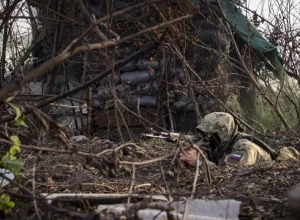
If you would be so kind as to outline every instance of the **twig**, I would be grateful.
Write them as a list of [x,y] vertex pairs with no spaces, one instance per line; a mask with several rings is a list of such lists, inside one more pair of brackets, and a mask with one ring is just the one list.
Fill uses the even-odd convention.
[[[82,0],[77,0],[77,1],[79,4],[81,9],[84,14],[89,20],[92,23],[94,23],[94,19],[93,18],[88,11],[84,5]],[[96,33],[102,41],[106,41],[108,40],[107,36],[104,35],[96,25],[95,24],[94,29]]]
[[[124,142],[123,136],[121,132],[120,125],[119,121],[118,116],[119,115],[123,124],[124,125],[129,136],[132,141],[133,139],[133,138],[130,131],[126,121],[121,111],[117,102],[118,98],[115,88],[114,70],[115,64],[115,57],[112,57],[112,75],[111,79],[112,83],[111,88],[112,86],[112,92],[114,101],[115,113],[116,120],[117,126],[118,131],[121,138],[122,142]],[[115,54],[117,50],[116,51],[116,46],[113,51],[114,51],[113,54]]]
[[[110,29],[108,29],[106,24],[105,23],[101,23],[100,25],[106,28],[106,30],[107,28],[109,32],[114,36],[115,36],[117,41],[120,40],[120,35],[117,34],[117,33]],[[95,17],[94,20],[96,20]]]
[[[69,154],[74,153],[74,152],[70,150],[58,149],[44,147],[40,147],[29,145],[27,145],[21,144],[20,147],[25,149],[29,149],[33,150],[42,151],[50,152],[63,153]],[[78,151],[77,154],[79,155],[86,156],[99,157],[95,155],[83,152]],[[13,145],[13,142],[4,139],[0,139],[0,142],[6,143],[12,145]]]
[[61,104],[51,103],[48,105],[54,106],[67,108],[72,109],[82,109],[82,108],[81,104],[80,106],[73,106]]
[[33,114],[37,117],[44,127],[47,133],[48,131],[49,133],[49,126],[48,124],[42,115],[41,115],[39,110],[35,108],[35,111],[34,109]]
[[119,101],[120,106],[130,113],[134,115],[142,120],[147,123],[153,126],[162,130],[163,131],[169,132],[168,131],[168,130],[152,122],[151,122],[138,114],[136,114],[136,113],[132,111],[128,108],[121,102]]
[[169,158],[173,156],[174,154],[175,153],[171,153],[164,156],[160,157],[159,157],[144,161],[136,162],[120,161],[120,164],[135,165],[145,165],[161,161]]
[[[38,159],[35,159],[35,161],[33,165],[32,174],[33,175],[32,178],[32,193],[33,197],[35,197],[35,176],[36,164],[36,160]],[[35,212],[39,220],[41,220],[42,219],[39,212],[36,199],[35,198],[33,199],[33,203],[35,211]]]
[[[114,76],[115,72],[115,60],[113,56],[112,58],[112,74],[110,78],[111,93],[112,93],[114,105],[115,117],[115,121],[117,126],[117,130],[121,139],[121,140],[124,144],[124,139],[121,131],[119,118],[118,115],[119,115],[118,110],[118,105],[117,101],[118,99],[115,88],[115,80]],[[114,48],[114,53],[116,49],[117,48]]]
[[[75,110],[75,109],[72,108],[72,114],[74,118],[75,126],[76,130],[79,131],[79,127],[77,117]],[[64,74],[66,78],[66,86],[68,90],[70,90],[69,77],[67,73],[66,75],[65,65],[63,65]],[[75,105],[74,100],[71,100],[71,105],[73,106]],[[84,103],[85,105],[85,102]]]
[[[6,25],[10,15],[14,10],[19,2],[23,1],[21,0],[15,0],[10,6],[6,5],[7,7],[1,12],[0,13],[0,17],[2,20],[2,22],[0,26],[0,32],[2,32],[2,29],[4,25]],[[11,1],[7,1],[8,4]]]
[[36,110],[34,111],[38,111],[38,113],[49,121],[53,123],[58,129],[63,129],[65,126],[62,124],[60,124],[58,123],[45,113],[43,111],[36,109],[38,108],[32,107]]
[[[44,9],[52,12],[52,13],[57,15],[65,19],[71,23],[74,24],[79,24],[79,22],[76,22],[78,21],[72,19],[67,16],[64,16],[66,15],[60,13],[57,11],[46,6],[46,4],[42,3],[38,3],[38,2],[31,0],[27,0],[30,2],[34,4],[34,5],[41,6],[39,7],[46,8]],[[54,21],[57,22],[57,20]]]
[[184,213],[183,214],[183,218],[181,219],[185,220],[188,219],[189,209],[189,200],[191,199],[187,199],[185,202]]
[[[47,185],[47,187],[56,187],[56,191],[59,191],[57,192],[65,190],[67,188],[68,188],[79,185],[85,185],[84,182],[92,181],[96,178],[92,177],[87,179],[82,179],[71,184],[63,185],[60,186],[60,187],[57,185]],[[94,185],[94,183],[91,184]],[[58,187],[60,188],[57,188]]]
[[19,188],[20,188],[20,190],[27,194],[31,195],[33,199],[33,195],[32,192],[31,192],[26,188],[14,180],[11,179],[6,176],[4,175],[6,174],[0,173],[0,177],[6,180],[10,183]]
[[[4,23],[4,20],[2,24],[1,25],[1,26],[4,25],[3,35],[2,48],[0,64],[0,88],[2,88],[5,74],[5,65],[6,61],[7,49],[6,50],[9,35],[8,31],[9,31],[8,27],[9,27],[8,23]],[[9,1],[6,2],[9,3]],[[2,29],[1,27],[0,30]]]
[[286,94],[285,95],[287,98],[293,105],[295,109],[297,116],[299,125],[300,123],[300,114],[298,106],[294,100]]
[[[190,198],[191,199],[193,199],[195,194],[197,185],[197,181],[199,173],[199,166],[200,165],[196,164],[196,168],[195,171],[193,184],[192,191]],[[196,161],[197,161],[199,160],[200,152],[197,153]]]
[[[39,96],[43,99],[47,97],[55,97],[55,95],[43,94],[16,94],[14,99],[17,99],[19,97],[23,97],[21,98],[28,97],[39,97]],[[86,102],[82,100],[69,97],[65,97],[65,99],[72,101],[75,101],[80,103],[85,104]]]
[[[88,67],[87,61],[88,57],[87,59],[87,52],[85,52],[83,56],[83,73],[81,79],[81,83],[84,84],[86,80],[87,72],[87,65]],[[86,133],[88,129],[84,127],[84,122],[82,110],[81,105],[79,111],[79,113],[81,126],[80,130],[81,129],[83,134],[87,134]],[[88,87],[86,91],[84,90],[81,91],[81,95],[80,98],[82,99],[84,98],[84,94],[85,92],[88,98],[89,96],[89,90]],[[75,121],[77,121],[77,119],[75,116]]]
[[139,148],[136,144],[132,143],[127,143],[120,145],[120,146],[114,149],[109,149],[102,151],[101,152],[96,154],[96,156],[100,156],[106,153],[111,153],[109,152],[117,151],[127,146],[133,146],[137,149]]
[[170,189],[166,180],[165,173],[165,172],[162,166],[160,166],[162,174],[163,179],[166,187],[167,189],[168,194],[169,192],[169,200],[172,201],[173,201],[173,200]]
[[[62,212],[67,213],[71,215],[73,212],[68,211],[70,210],[56,208],[56,207],[49,205],[49,203],[44,201],[44,200],[48,199],[44,197],[42,193],[41,196],[42,197],[34,197],[32,193],[30,191],[20,184],[4,175],[5,174],[0,173],[0,177],[7,180],[8,181],[15,186],[16,186],[22,190],[20,191],[22,191],[28,195],[19,195],[12,193],[13,195],[22,197],[29,198],[40,199],[42,203],[52,210],[55,210],[57,212]],[[48,193],[47,196],[49,195]]]
[[194,109],[197,116],[197,121],[199,125],[201,122],[201,117],[202,119],[200,112],[197,101],[196,100],[194,89],[193,87],[191,88],[190,89],[191,96],[193,103]]
[[[188,92],[186,104],[187,105],[189,98],[190,97],[191,97],[195,113],[196,113],[197,119],[197,123],[200,124],[201,122],[201,115],[199,109],[198,104],[195,97],[194,88],[193,88],[191,79],[190,75],[186,69],[187,68],[183,68],[186,70],[184,71],[188,82]],[[184,115],[184,119],[185,121],[186,114],[186,110],[185,108]],[[181,61],[184,66],[186,66],[184,61],[182,59]]]
[[117,106],[117,109],[123,124],[124,125],[126,130],[128,134],[130,139],[133,140],[134,140],[134,139],[130,130],[128,126],[127,122],[126,122],[124,117],[119,106]]
[[[140,97],[138,97],[137,100],[137,110],[139,117],[139,118],[143,118],[142,117],[140,110]],[[141,122],[145,129],[148,130],[148,128],[144,122],[143,120],[139,120],[139,122]]]
[[8,132],[8,124],[6,121],[4,125],[4,130],[6,137],[9,137]]
[[280,89],[277,96],[276,97],[275,105],[277,109],[278,107],[278,101],[280,96],[282,92],[285,81],[285,76],[283,72],[282,71],[282,76],[283,76],[281,84]]
[[[171,168],[179,153],[182,149],[182,146],[184,142],[182,141],[177,140],[176,148],[176,152],[172,155],[173,157],[168,167],[167,171],[169,171]],[[155,182],[154,186],[155,185],[159,182],[160,182],[161,178],[165,178],[165,173],[161,173],[163,174],[159,176],[161,177],[156,181]],[[149,190],[150,190],[152,186],[148,189]]]
[[94,21],[92,25],[82,34],[80,38],[82,38],[82,39],[90,33],[95,27],[97,25],[101,24],[106,21],[112,18],[113,17],[124,14],[125,13],[136,8],[141,8],[147,5],[162,1],[163,0],[153,0],[151,1],[133,5],[133,6],[120,10],[116,12],[103,17]]
[[166,53],[164,48],[162,47],[163,60],[162,63],[161,67],[162,75],[165,76],[166,84],[166,102],[168,103],[166,103],[168,114],[170,127],[170,131],[172,132],[176,131],[175,130],[173,119],[172,112],[170,108],[170,101],[169,96],[170,98],[169,86],[168,81],[168,77],[166,69]]
[[[212,182],[210,169],[208,165],[208,161],[206,156],[199,147],[195,144],[193,144],[193,147],[197,150],[198,154],[203,162],[205,170],[206,177],[208,185],[208,188],[210,188]],[[198,168],[200,167],[198,166],[197,166]]]
[[130,202],[131,196],[135,180],[136,176],[135,178],[136,174],[136,169],[134,163],[132,166],[132,175],[131,182],[128,192],[128,196],[127,203],[129,206]]
[[44,38],[45,32],[45,28],[42,28],[42,30],[40,30],[39,35],[26,50],[22,56],[18,61],[18,65],[12,70],[10,74],[13,75],[14,75],[19,71],[21,67],[29,57],[31,53],[36,47]]
[[92,91],[92,87],[88,87],[88,114],[87,129],[87,136],[90,140],[91,139],[91,135],[92,119],[92,114],[93,100]]

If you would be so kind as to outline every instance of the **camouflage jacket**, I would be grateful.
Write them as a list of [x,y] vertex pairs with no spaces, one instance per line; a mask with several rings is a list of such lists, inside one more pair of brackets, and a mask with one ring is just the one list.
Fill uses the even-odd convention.
[[227,113],[223,112],[214,112],[205,116],[201,122],[197,127],[196,130],[201,133],[206,135],[209,134],[213,135],[213,137],[218,139],[218,144],[210,149],[211,159],[218,164],[218,160],[224,160],[226,164],[231,164],[250,165],[277,160],[300,159],[299,154],[294,148],[283,148],[278,151],[276,151],[270,147],[265,143],[259,139],[254,136],[244,133],[238,132],[238,127],[233,116]]

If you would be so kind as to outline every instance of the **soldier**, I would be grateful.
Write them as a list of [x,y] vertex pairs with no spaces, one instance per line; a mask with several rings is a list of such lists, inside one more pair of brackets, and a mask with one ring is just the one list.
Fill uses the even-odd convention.
[[[245,133],[238,132],[238,126],[232,115],[224,112],[214,112],[205,116],[200,124],[196,129],[199,133],[206,137],[209,141],[209,146],[207,149],[208,159],[220,166],[224,162],[227,164],[250,165],[266,162],[270,162],[274,160],[281,161],[285,161],[291,159],[300,159],[300,154],[293,147],[284,147],[277,151],[271,148],[265,143],[256,137]],[[180,159],[188,164],[192,165],[196,165],[197,151],[194,149],[189,149],[180,154]],[[198,161],[201,166],[202,162]]]

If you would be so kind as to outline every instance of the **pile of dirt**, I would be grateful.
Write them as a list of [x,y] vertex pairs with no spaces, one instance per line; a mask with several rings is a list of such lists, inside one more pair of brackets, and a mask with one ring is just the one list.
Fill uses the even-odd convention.
[[[88,157],[74,153],[64,153],[24,150],[22,155],[26,160],[25,166],[21,174],[14,179],[29,191],[33,191],[33,184],[35,194],[44,193],[91,193],[122,194],[133,193],[141,195],[161,195],[170,200],[183,200],[191,195],[195,171],[193,167],[183,167],[173,155],[163,159],[163,156],[178,152],[178,145],[164,141],[154,140],[132,144],[119,149],[120,164],[114,175],[107,177],[101,174],[98,169],[89,165]],[[257,218],[268,219],[287,219],[291,218],[287,209],[287,191],[293,186],[300,182],[300,161],[291,161],[284,163],[278,163],[240,168],[234,167],[222,167],[211,171],[212,183],[209,187],[204,170],[200,171],[194,198],[217,200],[222,199],[233,199],[242,201],[241,214],[241,219],[250,219]],[[64,216],[78,216],[70,219],[79,219],[93,211],[100,204],[104,204],[108,201],[86,201],[74,202],[76,198],[52,203],[52,209],[41,200],[37,200],[38,207],[44,216],[53,216],[46,219],[58,219]],[[14,211],[8,214],[8,218],[29,218],[36,219],[35,210],[29,196],[24,194],[24,190],[13,184],[6,186],[5,191],[10,193],[17,204]],[[94,142],[79,143],[76,152],[95,153],[111,149],[117,149],[122,143],[113,143],[107,140],[99,140]],[[63,144],[50,142],[41,144],[45,147],[56,149],[63,149]],[[141,162],[148,161],[134,166],[129,162]],[[110,155],[110,152],[102,155]],[[77,215],[73,213],[81,213]]]

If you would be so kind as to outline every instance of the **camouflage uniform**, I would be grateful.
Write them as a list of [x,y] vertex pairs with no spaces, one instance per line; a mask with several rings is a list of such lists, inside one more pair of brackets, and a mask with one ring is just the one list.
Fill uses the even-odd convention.
[[[223,112],[215,112],[209,114],[205,116],[200,124],[196,129],[203,132],[213,134],[218,134],[220,141],[221,146],[227,146],[229,142],[234,145],[227,148],[232,150],[225,157],[224,161],[228,164],[251,165],[264,162],[271,162],[272,159],[269,153],[265,151],[262,147],[254,143],[248,139],[244,139],[242,138],[232,142],[234,138],[238,133],[236,124],[234,118],[230,114]],[[291,148],[284,147],[278,151],[278,155],[276,159],[277,160],[300,159],[299,153],[294,148],[290,147]]]

